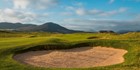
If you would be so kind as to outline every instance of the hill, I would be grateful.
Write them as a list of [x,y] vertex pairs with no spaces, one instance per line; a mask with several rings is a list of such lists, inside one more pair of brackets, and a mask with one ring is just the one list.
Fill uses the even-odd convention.
[[4,30],[5,28],[5,30],[10,29],[11,30],[22,31],[35,32],[52,32],[65,33],[70,33],[81,32],[83,31],[77,31],[68,29],[57,24],[52,22],[48,22],[44,24],[40,25],[27,24],[17,23],[2,22],[1,22],[0,25],[0,29]]
[[0,25],[0,29],[16,29],[24,27],[35,26],[37,26],[32,24],[28,24],[16,23],[4,22],[1,22]]

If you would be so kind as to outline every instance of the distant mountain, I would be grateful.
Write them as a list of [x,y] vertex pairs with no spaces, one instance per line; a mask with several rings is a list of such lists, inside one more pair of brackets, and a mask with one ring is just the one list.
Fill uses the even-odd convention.
[[81,32],[83,31],[77,31],[68,29],[57,24],[52,22],[49,22],[42,25],[38,25],[28,24],[14,23],[3,22],[1,23],[0,24],[0,29],[12,29],[18,31],[25,31],[38,32],[52,32],[65,33],[70,33]]
[[139,30],[132,31],[130,30],[121,30],[116,33],[118,33],[122,34],[132,32],[140,32]]
[[29,24],[16,23],[5,22],[1,22],[0,25],[0,29],[18,29],[19,28],[32,26],[33,27],[37,25]]

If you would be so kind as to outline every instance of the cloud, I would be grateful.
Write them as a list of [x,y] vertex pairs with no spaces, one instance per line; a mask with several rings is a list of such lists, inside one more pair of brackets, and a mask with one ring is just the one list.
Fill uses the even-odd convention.
[[63,12],[59,14],[62,14],[60,15],[67,16],[72,16],[74,14],[70,12]]
[[94,9],[90,10],[87,10],[83,8],[74,9],[74,10],[76,14],[82,16],[88,15],[92,16],[90,15],[95,16],[111,16],[120,14],[125,12],[129,9],[122,7],[116,10],[106,11]]
[[18,9],[22,8],[20,9],[26,9],[30,2],[28,1],[30,0],[13,0],[14,6],[14,8]]
[[72,6],[68,6],[64,8],[66,8],[66,10],[74,10],[76,9]]
[[16,9],[22,9],[31,8],[44,9],[48,8],[57,4],[58,4],[58,0],[13,0],[15,10]]
[[135,15],[135,21],[140,21],[140,14],[136,14],[138,15]]
[[[2,21],[2,22],[6,22],[7,20],[8,22],[20,22],[19,18],[16,18],[16,16],[19,13],[14,11],[14,10],[7,8],[0,11],[0,17],[1,18],[0,21]],[[17,13],[17,14],[16,14]]]
[[109,4],[111,4],[115,2],[115,0],[109,0]]
[[0,21],[3,22],[12,22],[16,23],[14,22],[28,23],[40,23],[42,18],[43,19],[44,19],[49,15],[45,13],[43,14],[37,14],[32,12],[22,11],[12,9],[8,8],[4,9],[1,9],[0,12]]
[[85,15],[83,16],[88,15],[99,15],[105,12],[103,12],[103,11],[95,9],[91,10],[87,10],[83,8],[78,8],[80,9],[76,9],[75,12],[77,15],[82,15],[80,16]]
[[123,8],[119,8],[118,10],[114,10],[105,12],[104,11],[98,15],[102,16],[108,16],[117,15],[125,12],[129,9],[125,8],[121,7]]
[[91,14],[89,12],[89,11],[84,10],[86,9],[80,8],[75,10],[76,14],[81,15]]
[[66,19],[63,21],[68,23],[69,24],[64,24],[64,26],[69,28],[70,29],[82,30],[87,31],[91,30],[95,31],[104,30],[112,30],[116,31],[125,30],[140,30],[139,25],[140,27],[140,21],[130,20],[114,20],[100,19],[101,20],[93,19]]
[[[107,3],[111,4],[115,2],[117,0],[109,0],[109,2]],[[124,1],[131,1],[140,2],[140,0],[121,0]]]

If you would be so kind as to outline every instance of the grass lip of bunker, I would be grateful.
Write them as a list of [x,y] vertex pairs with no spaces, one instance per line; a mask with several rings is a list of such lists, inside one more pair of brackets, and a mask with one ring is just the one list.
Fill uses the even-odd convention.
[[38,51],[30,51],[19,54],[14,55],[13,58],[17,61],[24,64],[32,65],[38,67],[55,68],[87,68],[92,67],[105,66],[117,64],[121,63],[125,61],[123,57],[123,55],[127,53],[127,51],[122,49],[109,48],[105,47],[98,46],[96,47],[86,47],[76,48],[64,50],[65,49],[61,50],[48,50],[44,51],[46,50]]

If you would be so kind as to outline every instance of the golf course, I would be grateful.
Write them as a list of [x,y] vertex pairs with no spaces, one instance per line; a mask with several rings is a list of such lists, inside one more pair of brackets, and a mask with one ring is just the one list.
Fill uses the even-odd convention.
[[[140,68],[140,33],[138,32],[132,32],[123,34],[111,33],[79,33],[65,34],[57,33],[37,32],[0,32],[0,70],[139,70]],[[96,61],[96,65],[94,65],[95,63]]]
[[0,70],[140,70],[140,0],[0,0]]

